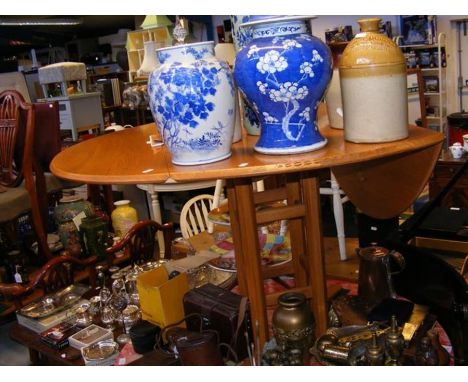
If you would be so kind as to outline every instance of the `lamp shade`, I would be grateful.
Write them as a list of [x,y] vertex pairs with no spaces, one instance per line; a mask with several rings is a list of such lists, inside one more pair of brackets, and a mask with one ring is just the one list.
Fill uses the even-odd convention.
[[143,29],[148,29],[160,27],[165,27],[169,26],[173,24],[167,17],[168,16],[160,15],[147,15],[144,20],[140,27]]

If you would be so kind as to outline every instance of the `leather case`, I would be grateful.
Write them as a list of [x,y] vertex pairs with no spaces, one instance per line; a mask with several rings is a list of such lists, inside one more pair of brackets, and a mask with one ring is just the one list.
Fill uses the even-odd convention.
[[[220,342],[229,344],[237,354],[239,361],[248,356],[246,340],[244,332],[248,331],[250,342],[253,338],[250,330],[248,310],[244,313],[246,318],[242,319],[241,304],[242,297],[229,291],[209,283],[197,288],[193,289],[186,293],[183,300],[184,310],[186,316],[192,313],[199,313],[203,319],[203,329],[212,329],[218,332],[220,337]],[[195,331],[199,331],[200,325],[198,317],[192,317],[187,319],[187,329]],[[238,330],[239,316],[240,314],[242,322]]]

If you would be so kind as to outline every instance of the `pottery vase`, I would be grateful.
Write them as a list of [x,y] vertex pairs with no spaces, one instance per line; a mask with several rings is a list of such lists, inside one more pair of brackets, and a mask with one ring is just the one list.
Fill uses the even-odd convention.
[[327,111],[330,127],[339,129],[343,129],[343,108],[342,104],[339,71],[338,66],[343,52],[348,43],[349,42],[335,42],[327,44],[331,50],[333,59],[333,74],[327,91],[325,97]]
[[[233,41],[236,53],[252,40],[252,32],[251,28],[242,28],[240,25],[249,21],[251,16],[245,15],[231,15],[232,33]],[[245,100],[241,94],[241,112],[243,125],[249,135],[260,135],[260,123],[254,111]]]
[[101,260],[105,260],[107,256],[106,249],[108,245],[108,232],[107,223],[98,216],[93,216],[91,217],[84,218],[80,227],[80,242],[83,249],[87,256],[96,256],[99,262]]
[[379,32],[379,26],[381,19],[376,18],[358,20],[361,30],[348,45],[343,53],[339,67],[343,106],[344,120],[344,135],[346,140],[357,143],[373,143],[394,141],[406,138],[408,134],[408,109],[406,64],[405,59],[399,47],[390,39]]
[[322,41],[310,34],[307,20],[311,16],[266,17],[256,16],[255,20],[241,25],[253,29],[253,40],[238,52],[235,65],[235,77],[240,90],[253,108],[260,120],[260,136],[254,148],[258,152],[266,154],[292,154],[318,150],[328,142],[320,133],[316,121],[316,113],[318,105],[324,94],[332,74],[332,63],[330,50]]
[[231,146],[233,138],[235,118],[235,88],[232,74],[227,64],[216,59],[214,55],[213,42],[203,42],[199,43],[188,44],[159,49],[157,53],[161,66],[152,73],[149,79],[148,88],[151,110],[164,142],[171,154],[173,163],[179,165],[195,165],[214,162],[227,158],[231,155]]
[[129,200],[121,200],[113,203],[116,207],[111,214],[112,225],[116,236],[123,238],[128,231],[138,222],[138,217],[136,209],[131,206]]
[[315,325],[315,321],[304,294],[296,292],[288,292],[282,294],[278,299],[278,305],[273,314],[272,321],[273,332],[278,346],[284,351],[292,349],[299,349],[302,353],[304,362],[307,362],[309,348],[313,345]]
[[77,196],[71,196],[69,197],[64,197],[60,200],[58,205],[54,209],[54,218],[58,228],[58,234],[64,249],[68,250],[72,255],[79,256],[81,251],[81,247],[79,241],[79,236],[78,229],[74,223],[73,219],[80,214],[82,214],[82,218],[94,215],[95,212],[93,204]]

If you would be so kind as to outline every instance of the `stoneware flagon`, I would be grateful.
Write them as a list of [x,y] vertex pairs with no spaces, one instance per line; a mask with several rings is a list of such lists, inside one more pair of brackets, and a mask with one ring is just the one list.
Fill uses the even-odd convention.
[[320,133],[316,121],[316,111],[330,80],[332,72],[331,51],[321,40],[310,35],[308,23],[312,16],[252,16],[250,22],[242,24],[243,27],[251,27],[253,35],[251,42],[241,49],[236,57],[235,76],[239,88],[255,111],[260,121],[260,136],[255,146],[256,151],[266,154],[291,154],[316,150],[328,143]]
[[408,136],[408,109],[406,64],[405,59],[399,47],[390,39],[378,31],[381,19],[376,18],[358,20],[361,30],[347,46],[343,53],[339,66],[344,118],[344,135],[346,140],[358,143],[372,143],[393,141],[403,139]]
[[230,157],[235,121],[235,91],[232,73],[227,64],[215,58],[213,48],[213,41],[180,45],[156,50],[161,66],[152,73],[149,79],[148,88],[151,110],[163,140],[172,155],[172,163],[179,165],[194,165],[214,162]]

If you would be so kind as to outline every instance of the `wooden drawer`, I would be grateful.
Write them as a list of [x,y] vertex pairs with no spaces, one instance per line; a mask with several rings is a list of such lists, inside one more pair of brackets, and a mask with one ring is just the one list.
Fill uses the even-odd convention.
[[[461,166],[455,165],[454,165],[437,164],[434,169],[433,177],[438,178],[448,178],[448,179],[452,178],[454,174],[458,171]],[[463,182],[463,179],[459,180]]]
[[[460,168],[462,164],[450,164],[438,163],[435,168],[432,176],[429,182],[429,196],[431,200],[436,197],[448,183],[453,176]],[[468,174],[466,174],[461,178],[460,178],[447,195],[442,199],[441,205],[448,207],[457,206],[461,207],[468,205]]]

